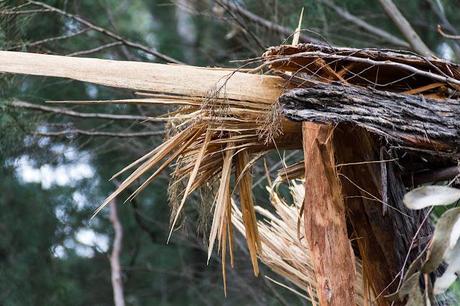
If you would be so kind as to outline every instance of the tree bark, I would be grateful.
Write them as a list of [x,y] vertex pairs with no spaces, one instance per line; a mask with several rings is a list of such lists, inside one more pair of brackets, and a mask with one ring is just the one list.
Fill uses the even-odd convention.
[[[391,304],[383,297],[395,290],[398,282],[393,282],[403,264],[410,242],[417,228],[418,222],[417,214],[405,208],[402,201],[405,189],[400,179],[389,163],[387,181],[382,181],[380,164],[371,163],[363,164],[359,162],[379,160],[378,144],[368,132],[360,128],[347,127],[335,129],[334,144],[336,148],[336,163],[345,165],[337,169],[341,182],[351,237],[353,239],[357,255],[361,259],[365,277],[377,298],[376,305],[387,306]],[[388,198],[383,200],[382,185],[387,183],[388,191]]]
[[304,207],[305,237],[309,246],[317,283],[317,289],[320,305],[355,305],[354,287],[356,274],[354,262],[354,256],[348,236],[345,214],[345,208],[339,180],[336,174],[334,156],[334,150],[331,139],[333,128],[329,126],[303,122],[303,141],[305,161],[305,198]]
[[378,91],[370,88],[365,88],[327,84],[319,84],[309,88],[301,88],[288,91],[281,96],[279,100],[282,105],[282,111],[288,118],[298,121],[308,121],[322,123],[351,123],[362,127],[371,132],[376,133],[390,139],[409,146],[422,149],[439,150],[456,154],[460,147],[460,103],[456,100],[447,99],[440,101],[417,96]]

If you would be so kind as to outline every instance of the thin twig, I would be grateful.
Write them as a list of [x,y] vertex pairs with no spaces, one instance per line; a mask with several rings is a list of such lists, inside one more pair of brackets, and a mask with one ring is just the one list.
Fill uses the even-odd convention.
[[372,25],[354,15],[353,15],[344,8],[337,5],[331,0],[318,0],[322,3],[335,11],[337,15],[350,22],[354,23],[354,24],[370,33],[375,35],[387,42],[392,44],[398,46],[406,48],[410,48],[410,44],[405,41],[382,29]]
[[335,59],[352,60],[356,62],[363,63],[371,65],[380,66],[385,66],[399,68],[413,73],[418,75],[427,77],[433,80],[453,84],[460,86],[460,80],[455,79],[446,75],[442,76],[438,74],[427,71],[421,70],[415,67],[405,64],[397,62],[387,61],[378,61],[367,58],[356,57],[348,55],[332,54],[317,51],[307,52],[301,52],[290,55],[283,55],[276,58],[272,60],[267,60],[262,66],[267,66],[276,63],[283,62],[287,62],[292,59],[297,58],[310,56],[313,57],[320,57],[324,59]]
[[48,9],[38,9],[34,10],[24,10],[20,11],[12,10],[4,10],[0,11],[0,15],[24,15],[29,14],[44,13],[48,13],[53,12],[52,10]]
[[404,270],[407,263],[409,259],[412,247],[414,246],[416,239],[424,225],[431,213],[434,207],[433,205],[427,212],[418,228],[411,241],[411,243],[409,247],[402,267],[399,274],[400,274],[400,280],[397,289],[398,291],[401,287],[404,279]]
[[[294,32],[294,30],[290,28],[282,26],[278,24],[263,18],[247,10],[241,6],[227,0],[220,0],[220,2],[226,6],[230,10],[240,15],[246,19],[265,28],[270,31],[272,31],[285,36],[291,36]],[[300,40],[304,42],[310,42],[320,44],[324,44],[324,42],[312,37],[308,36],[304,34],[300,34]]]
[[460,35],[451,35],[444,32],[440,24],[439,26],[438,24],[437,29],[437,30],[443,37],[456,40],[460,40]]
[[35,132],[34,134],[38,136],[49,137],[56,137],[75,136],[79,135],[86,136],[105,137],[126,138],[145,137],[149,137],[163,135],[165,131],[143,132],[115,132],[95,131],[91,131],[76,129],[71,129],[67,130],[47,132]]
[[67,39],[80,35],[87,32],[92,29],[88,28],[84,28],[84,29],[78,31],[74,33],[67,34],[59,36],[53,37],[48,38],[32,42],[20,44],[9,48],[8,50],[11,50],[23,47],[35,47],[35,46],[51,42]]
[[13,107],[22,108],[52,113],[74,117],[83,118],[87,119],[90,118],[101,119],[114,120],[118,120],[139,121],[162,122],[166,121],[166,119],[135,115],[120,115],[101,113],[86,113],[78,112],[71,110],[63,108],[59,108],[39,105],[31,103],[19,101],[15,101],[5,105],[9,107]]
[[119,41],[115,41],[117,42],[114,42],[102,45],[91,49],[74,52],[66,55],[67,56],[71,57],[72,56],[77,56],[86,55],[94,53],[116,46],[123,45],[123,43]]

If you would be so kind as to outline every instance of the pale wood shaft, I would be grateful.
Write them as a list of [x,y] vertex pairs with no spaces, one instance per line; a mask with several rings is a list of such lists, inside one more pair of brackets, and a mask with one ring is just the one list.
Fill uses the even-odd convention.
[[217,91],[219,96],[237,100],[242,100],[266,103],[274,103],[281,93],[284,82],[280,77],[259,75],[240,72],[230,69],[197,67],[182,65],[173,65],[138,62],[106,60],[91,58],[81,58],[7,51],[0,51],[0,72],[34,75],[66,78],[114,87],[143,91],[166,92],[170,94],[203,97],[212,97]]

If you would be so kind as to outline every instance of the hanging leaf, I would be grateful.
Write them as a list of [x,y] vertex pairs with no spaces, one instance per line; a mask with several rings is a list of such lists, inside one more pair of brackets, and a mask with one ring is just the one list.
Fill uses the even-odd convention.
[[440,218],[437,223],[431,244],[430,252],[426,262],[425,263],[422,268],[422,273],[427,273],[434,272],[440,266],[443,261],[449,265],[443,275],[437,278],[434,284],[433,291],[435,295],[443,293],[454,283],[457,278],[457,274],[460,273],[460,245],[459,241],[460,233],[460,206],[446,211]]
[[415,189],[406,194],[403,199],[404,204],[410,209],[418,210],[431,206],[449,205],[459,200],[460,198],[460,189],[444,186],[424,186]]
[[446,270],[441,277],[437,278],[435,282],[433,290],[434,294],[439,294],[443,293],[456,281],[458,273],[460,273],[460,243],[457,243],[454,248],[449,248],[446,253],[444,259],[448,266]]
[[435,271],[439,266],[442,262],[445,254],[450,244],[450,240],[451,234],[455,224],[458,222],[460,215],[460,208],[454,208],[445,212],[439,219],[436,225],[432,240],[429,254],[427,260],[424,265],[422,269],[422,273],[430,273]]
[[457,243],[459,238],[460,238],[460,217],[459,217],[453,226],[451,232],[449,242],[449,248],[454,248]]

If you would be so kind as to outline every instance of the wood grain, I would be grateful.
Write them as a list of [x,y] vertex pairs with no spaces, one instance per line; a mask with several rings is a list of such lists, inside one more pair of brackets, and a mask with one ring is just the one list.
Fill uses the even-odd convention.
[[106,60],[91,58],[79,58],[51,55],[4,51],[0,51],[0,72],[67,78],[82,81],[114,87],[143,91],[166,92],[170,94],[203,97],[211,97],[217,94],[218,96],[236,100],[274,103],[281,93],[284,82],[280,77],[251,74],[236,71],[233,69],[209,68],[180,65],[172,65],[138,62]]

